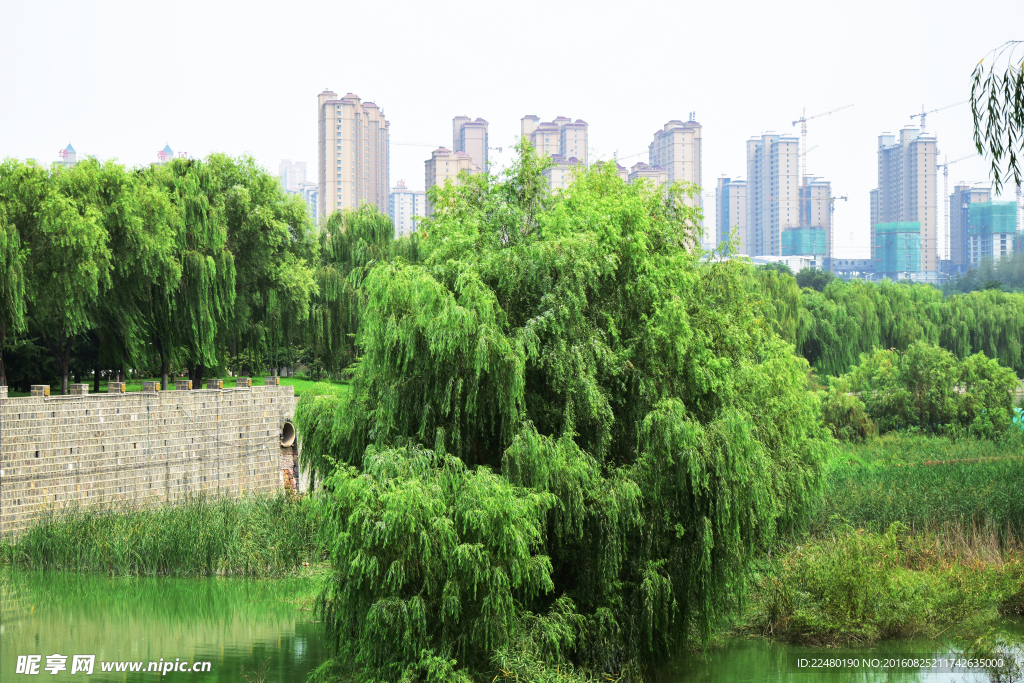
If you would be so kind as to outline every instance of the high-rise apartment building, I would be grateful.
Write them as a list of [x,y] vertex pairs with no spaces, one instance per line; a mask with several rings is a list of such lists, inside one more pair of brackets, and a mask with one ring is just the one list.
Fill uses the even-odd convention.
[[[669,183],[680,181],[702,186],[702,149],[701,126],[691,113],[689,121],[672,120],[666,123],[661,130],[656,131],[652,142],[649,146],[649,162],[651,166],[657,166],[667,170]],[[697,205],[701,206],[701,195],[697,194],[694,198]]]
[[739,253],[748,254],[750,248],[747,242],[747,183],[743,180],[736,180],[726,177],[720,177],[716,190],[716,246],[728,241],[734,228],[736,229],[739,242],[738,249]]
[[797,137],[768,133],[747,141],[747,179],[746,183],[747,215],[746,229],[749,243],[745,252],[751,256],[771,255],[782,256],[782,231],[800,226],[799,154]]
[[831,189],[830,182],[808,174],[804,179],[804,184],[799,186],[800,206],[799,226],[782,230],[782,255],[798,255],[825,256],[829,254],[829,232],[831,217]]
[[388,211],[394,225],[396,238],[416,232],[417,226],[417,218],[426,216],[426,200],[424,191],[414,191],[407,188],[404,180],[399,180],[390,193]]
[[969,247],[968,233],[970,226],[970,206],[977,204],[991,201],[991,189],[987,187],[974,187],[964,184],[957,184],[949,198],[950,205],[949,246],[950,274],[967,273],[972,263]]
[[[918,128],[906,127],[899,132],[898,138],[890,133],[884,133],[878,137],[878,186],[872,197],[871,244],[877,249],[876,224],[919,223],[919,238],[922,251],[918,260],[902,260],[908,263],[918,264],[925,278],[937,278],[940,269],[938,248],[937,215],[938,198],[936,181],[937,167],[937,145],[935,136],[922,134]],[[878,270],[879,275],[888,271]],[[900,268],[900,272],[911,272]],[[881,257],[873,255],[876,261]]]
[[283,189],[289,192],[299,192],[300,184],[306,182],[306,162],[295,162],[285,159],[280,162],[279,167],[279,177]]
[[488,122],[481,118],[473,120],[466,116],[458,116],[453,119],[453,151],[463,151],[470,155],[473,163],[483,171],[487,171],[488,157]]
[[[460,172],[478,173],[482,170],[473,163],[471,156],[465,151],[454,151],[441,147],[432,152],[431,158],[425,161],[425,190],[429,191],[434,185],[443,185],[446,180],[450,179],[455,183]],[[425,215],[429,215],[434,211],[431,202],[427,199],[425,207]]]
[[359,97],[350,93],[339,99],[336,93],[324,90],[318,97],[318,131],[319,209],[321,217],[345,208],[355,208],[366,202],[382,209],[387,206],[389,193],[389,124],[380,108],[373,102],[361,102]]
[[560,116],[549,122],[541,122],[540,118],[534,115],[527,115],[521,119],[521,135],[529,140],[539,155],[560,155],[568,161],[574,159],[588,166],[588,124],[580,118],[574,121],[567,117]]

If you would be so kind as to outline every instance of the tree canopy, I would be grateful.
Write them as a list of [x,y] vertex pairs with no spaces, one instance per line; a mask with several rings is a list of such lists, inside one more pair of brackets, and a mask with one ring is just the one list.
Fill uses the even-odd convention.
[[124,374],[127,367],[162,374],[166,385],[170,368],[186,370],[200,382],[205,371],[229,368],[254,372],[281,364],[304,332],[311,301],[317,290],[313,279],[318,249],[306,207],[297,197],[287,197],[277,180],[246,157],[235,159],[215,154],[205,161],[181,159],[136,170],[90,158],[71,166],[55,165],[52,169],[8,159],[0,165],[0,260],[4,265],[0,286],[0,382],[6,382],[4,356],[16,359],[20,384],[39,383],[55,376],[66,394],[69,375],[109,370],[111,377]]
[[832,441],[821,425],[818,398],[807,389],[807,365],[777,333],[764,300],[750,294],[749,268],[737,261],[701,263],[697,210],[684,200],[696,189],[677,185],[667,193],[645,182],[626,184],[605,164],[581,172],[566,191],[548,193],[536,155],[524,144],[518,162],[501,178],[481,174],[430,190],[435,213],[420,229],[417,261],[396,254],[365,272],[356,338],[362,354],[350,393],[304,394],[295,417],[304,440],[302,458],[324,479],[319,503],[335,571],[318,604],[341,667],[360,680],[396,680],[403,676],[451,681],[529,650],[542,665],[641,675],[692,639],[700,639],[741,590],[746,562],[778,534],[800,525],[817,493],[822,461]]

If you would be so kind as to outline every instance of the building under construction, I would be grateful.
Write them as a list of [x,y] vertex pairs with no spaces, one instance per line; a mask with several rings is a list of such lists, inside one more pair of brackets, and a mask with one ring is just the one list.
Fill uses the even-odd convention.
[[876,265],[875,272],[877,277],[886,277],[893,280],[908,279],[921,271],[922,250],[921,229],[920,222],[900,222],[878,223],[874,226],[874,242],[873,247]]
[[969,208],[968,249],[971,267],[975,267],[983,260],[992,260],[1005,257],[1017,250],[1017,201],[1003,201],[997,202],[989,201],[971,204]]

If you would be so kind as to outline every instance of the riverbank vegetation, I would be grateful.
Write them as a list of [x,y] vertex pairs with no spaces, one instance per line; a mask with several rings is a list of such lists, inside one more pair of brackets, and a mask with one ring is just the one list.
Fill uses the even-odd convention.
[[283,494],[272,496],[247,496],[238,500],[200,497],[181,503],[149,508],[126,505],[85,508],[68,508],[50,513],[10,543],[0,544],[0,563],[26,569],[103,572],[114,575],[179,575],[192,576],[217,575],[282,576],[323,560],[316,539],[316,526],[308,501]]
[[817,522],[807,534],[786,541],[758,563],[740,632],[753,632],[814,644],[869,643],[879,639],[977,630],[1001,615],[1024,615],[1024,440],[1011,432],[999,440],[960,439],[895,434],[858,444],[845,444],[826,469],[824,503]]

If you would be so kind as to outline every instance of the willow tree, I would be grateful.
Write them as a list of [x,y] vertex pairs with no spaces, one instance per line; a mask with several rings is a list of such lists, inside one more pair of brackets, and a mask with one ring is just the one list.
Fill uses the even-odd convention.
[[56,362],[61,378],[61,392],[67,394],[69,369],[73,346],[79,337],[94,327],[95,314],[101,293],[110,281],[111,260],[108,239],[101,211],[95,201],[94,184],[99,163],[91,159],[69,168],[57,166],[49,173],[33,165],[9,165],[4,168],[3,192],[9,219],[15,217],[21,240],[28,252],[25,275],[28,297],[28,313],[34,329]]
[[972,75],[970,100],[974,124],[974,141],[978,153],[989,157],[994,188],[998,194],[1006,177],[1012,176],[1013,184],[1019,188],[1024,181],[1021,167],[1024,150],[1024,41],[1008,41],[988,55],[977,64]]
[[359,208],[335,212],[330,216],[320,232],[320,266],[315,275],[317,292],[312,301],[310,327],[310,336],[314,351],[329,372],[336,372],[350,365],[357,357],[355,337],[359,324],[359,301],[364,279],[373,266],[387,260],[394,251],[394,227],[390,218],[371,205],[365,204]]
[[816,395],[807,390],[807,366],[775,332],[761,301],[749,295],[748,266],[735,261],[701,264],[696,187],[676,186],[667,192],[646,183],[625,184],[609,164],[582,171],[565,191],[549,193],[533,150],[524,143],[517,164],[501,179],[483,174],[430,190],[435,214],[421,229],[421,262],[382,261],[366,274],[357,339],[363,354],[350,394],[304,395],[297,411],[305,456],[326,477],[318,502],[335,572],[318,605],[337,655],[336,668],[358,680],[453,680],[496,667],[522,672],[534,666],[626,675],[636,681],[691,641],[702,639],[741,589],[750,556],[804,520],[818,491],[821,463],[832,441],[822,429]]
[[20,238],[15,225],[7,220],[4,208],[0,204],[0,386],[6,386],[6,373],[3,358],[3,352],[8,333],[17,333],[25,327],[25,295],[24,272],[25,252],[21,247]]
[[228,248],[225,223],[212,198],[216,189],[209,166],[200,161],[177,159],[169,164],[151,170],[156,182],[167,192],[172,207],[169,218],[173,233],[172,266],[156,279],[149,296],[151,335],[161,357],[162,372],[165,378],[168,365],[174,354],[178,354],[180,362],[188,368],[191,379],[199,386],[207,369],[218,364],[218,332],[229,319],[235,296],[235,270],[233,256]]
[[265,367],[291,363],[286,351],[310,312],[310,300],[315,291],[313,276],[317,247],[306,205],[298,196],[285,194],[278,179],[263,169],[249,156],[234,158],[215,153],[207,159],[214,181],[216,202],[225,219],[228,246],[235,262],[235,302],[228,322],[223,331],[223,344],[229,347],[231,356],[243,359],[249,373],[260,373]]

